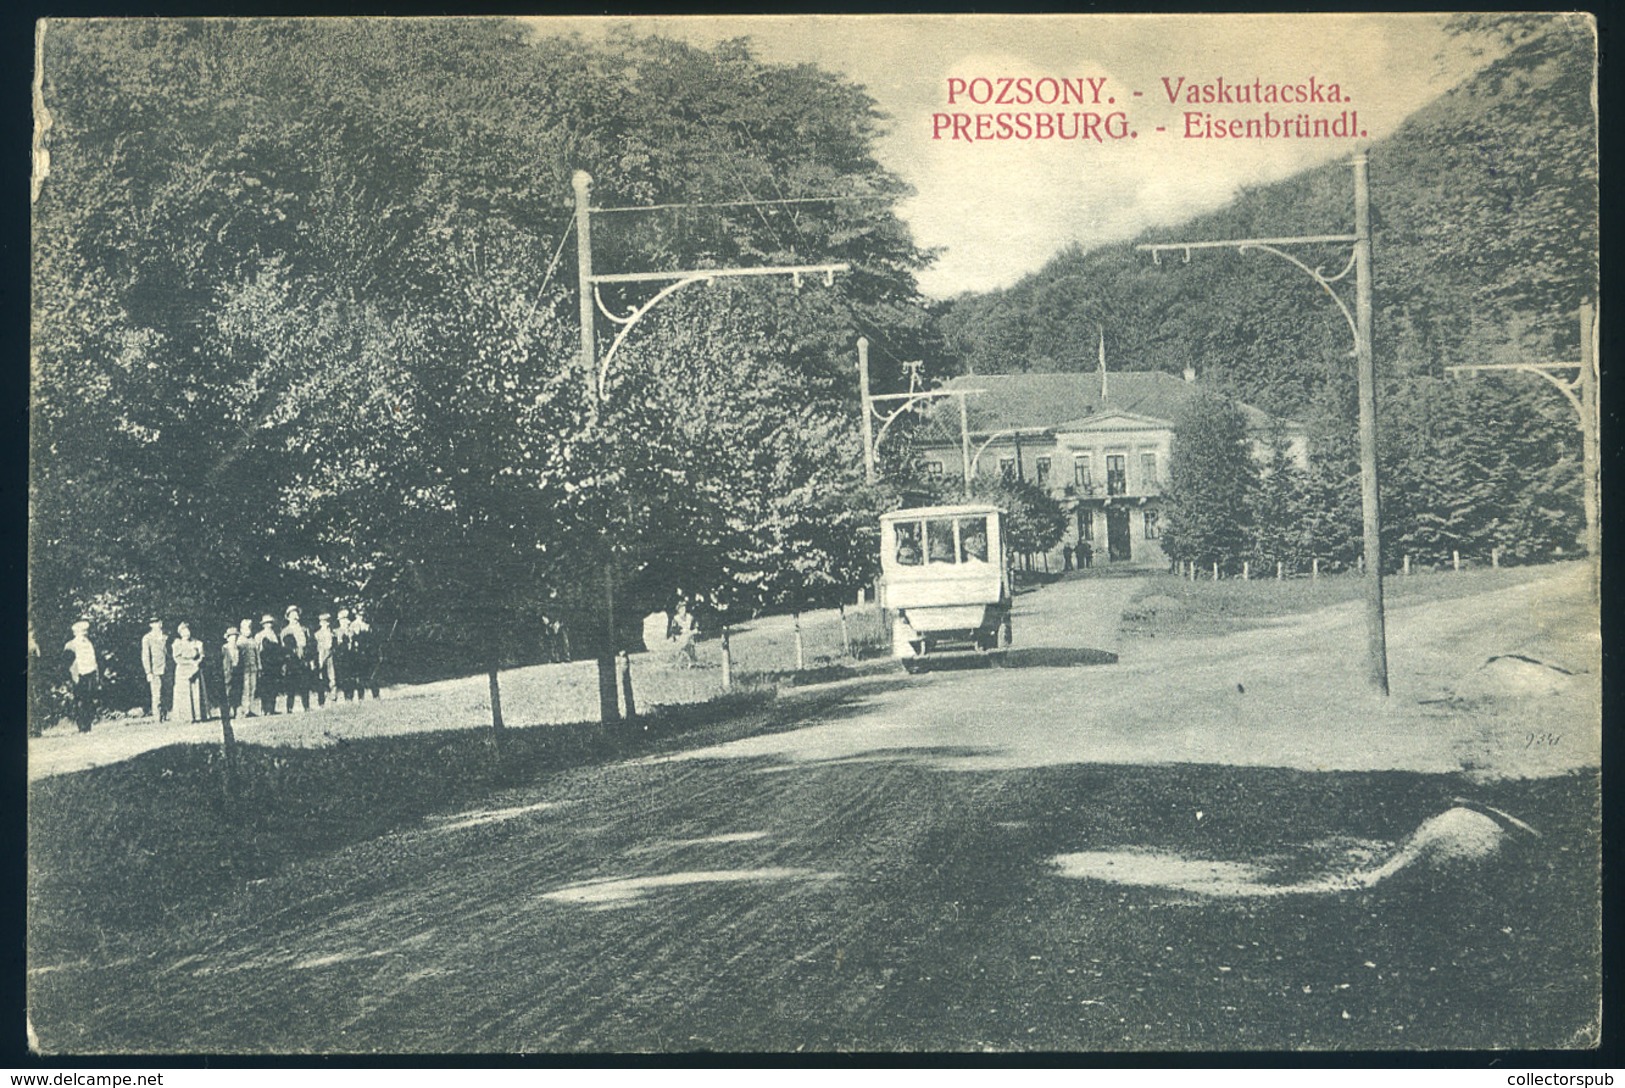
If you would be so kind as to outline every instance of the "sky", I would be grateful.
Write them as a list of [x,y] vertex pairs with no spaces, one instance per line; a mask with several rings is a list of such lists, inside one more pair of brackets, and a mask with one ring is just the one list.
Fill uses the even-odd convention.
[[[888,119],[876,157],[913,187],[915,195],[899,207],[920,245],[941,250],[935,265],[918,276],[922,291],[936,298],[1009,286],[1073,243],[1086,250],[1179,222],[1227,203],[1239,188],[1272,181],[1355,151],[1355,139],[1216,140],[1185,137],[1187,110],[1243,120],[1311,114],[1331,120],[1355,112],[1360,130],[1372,142],[1390,134],[1405,117],[1469,75],[1482,61],[1444,31],[1444,18],[1436,15],[1231,15],[1216,16],[1078,15],[844,15],[551,18],[532,20],[540,32],[600,35],[621,24],[706,46],[730,38],[749,37],[759,58],[774,63],[813,63],[865,87]],[[936,114],[1021,112],[1112,114],[1125,114],[1121,140],[953,140],[952,121],[937,122]],[[1183,92],[1221,79],[1228,84],[1336,84],[1346,101],[1306,105],[1188,104]],[[998,79],[1066,80],[1089,89],[1085,104],[972,103],[978,76],[997,94]],[[964,84],[951,105],[952,79]],[[1181,92],[1178,105],[1169,102],[1170,86]]]

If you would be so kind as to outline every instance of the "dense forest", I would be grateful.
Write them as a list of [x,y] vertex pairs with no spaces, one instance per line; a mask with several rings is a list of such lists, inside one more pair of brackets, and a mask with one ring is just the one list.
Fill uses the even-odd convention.
[[[1578,307],[1596,297],[1598,237],[1597,125],[1593,100],[1594,32],[1581,17],[1457,16],[1450,31],[1495,55],[1475,76],[1409,117],[1393,135],[1369,147],[1373,232],[1374,349],[1381,388],[1388,563],[1402,551],[1435,560],[1458,548],[1478,556],[1495,547],[1522,559],[1573,551],[1581,530],[1580,434],[1573,408],[1543,381],[1529,376],[1452,378],[1445,368],[1457,364],[1575,360],[1579,353]],[[1008,289],[952,299],[938,315],[950,372],[1083,371],[1096,366],[1094,326],[1104,326],[1111,356],[1127,368],[1178,371],[1191,364],[1214,386],[1272,413],[1308,423],[1314,439],[1313,479],[1289,508],[1313,540],[1295,544],[1335,561],[1352,561],[1358,540],[1353,433],[1355,386],[1349,329],[1337,309],[1305,273],[1267,254],[1206,251],[1154,261],[1133,246],[1146,242],[1349,233],[1353,220],[1351,170],[1340,160],[1274,184],[1247,189],[1221,210],[1114,246],[1060,253],[1038,272]],[[1301,247],[1294,255],[1332,275],[1344,267],[1347,247]]]

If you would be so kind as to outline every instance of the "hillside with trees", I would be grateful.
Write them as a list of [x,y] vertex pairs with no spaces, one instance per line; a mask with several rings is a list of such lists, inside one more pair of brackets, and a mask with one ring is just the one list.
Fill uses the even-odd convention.
[[[1457,364],[1578,359],[1578,307],[1596,297],[1598,237],[1597,132],[1592,83],[1596,39],[1585,20],[1560,16],[1475,16],[1453,19],[1451,33],[1499,54],[1472,78],[1422,109],[1369,150],[1373,219],[1374,350],[1381,388],[1388,563],[1404,551],[1435,562],[1456,549],[1480,555],[1496,546],[1521,559],[1573,551],[1580,531],[1580,434],[1571,406],[1544,382],[1528,376],[1452,378],[1445,368]],[[1347,233],[1353,221],[1351,171],[1339,160],[1281,182],[1242,191],[1226,208],[1118,245],[1059,253],[1044,269],[1006,290],[958,298],[942,307],[940,326],[954,372],[1089,370],[1095,366],[1094,324],[1105,326],[1110,356],[1134,368],[1175,372],[1193,364],[1207,382],[1265,410],[1310,425],[1314,457],[1303,503],[1276,502],[1278,509],[1297,509],[1319,556],[1352,563],[1359,536],[1354,452],[1355,381],[1346,322],[1309,276],[1270,255],[1206,251],[1157,263],[1132,247],[1139,242]],[[1294,255],[1335,275],[1347,259],[1347,247],[1297,248]]]

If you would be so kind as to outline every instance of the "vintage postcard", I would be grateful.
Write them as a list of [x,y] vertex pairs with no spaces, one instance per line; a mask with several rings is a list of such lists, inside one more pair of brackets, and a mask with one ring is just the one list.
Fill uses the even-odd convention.
[[1588,14],[43,19],[34,28],[26,1038],[36,1055],[1349,1052],[1597,1049],[1602,1037],[1597,25]]

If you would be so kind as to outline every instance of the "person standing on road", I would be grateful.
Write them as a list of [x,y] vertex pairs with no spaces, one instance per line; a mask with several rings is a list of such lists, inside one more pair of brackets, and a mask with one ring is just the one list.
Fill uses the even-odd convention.
[[331,614],[325,612],[318,615],[318,627],[312,634],[315,650],[315,668],[318,705],[324,707],[330,694],[336,702],[338,697],[337,682],[337,666],[335,653],[337,643],[336,634],[331,626]]
[[170,714],[172,718],[194,722],[204,720],[201,668],[204,647],[200,641],[192,639],[189,625],[183,622],[177,625],[177,638],[172,642],[171,652],[175,667],[175,673]]
[[149,619],[149,631],[143,636],[140,649],[142,666],[148,682],[150,691],[150,716],[160,722],[167,721],[167,715],[163,710],[163,692],[165,676],[168,671],[167,639],[160,617],[154,616]]
[[1063,571],[1072,571],[1074,568],[1074,550],[1071,543],[1063,544],[1062,552],[1063,554]]
[[300,701],[302,713],[310,710],[310,694],[314,657],[309,630],[302,625],[300,609],[290,605],[285,612],[286,624],[281,633],[283,672],[288,713],[292,713],[296,694]]
[[82,620],[72,624],[72,638],[63,646],[71,687],[74,718],[80,733],[91,731],[96,709],[96,701],[100,686],[100,672],[96,649],[88,636],[89,622]]
[[239,715],[245,717],[257,716],[253,708],[257,697],[261,668],[259,643],[255,639],[251,620],[246,618],[240,621],[237,633],[237,648],[241,669],[241,695],[239,703]]
[[255,638],[260,664],[259,689],[262,713],[269,715],[276,714],[276,703],[282,687],[282,646],[275,630],[273,617],[267,613],[261,617],[261,629]]

